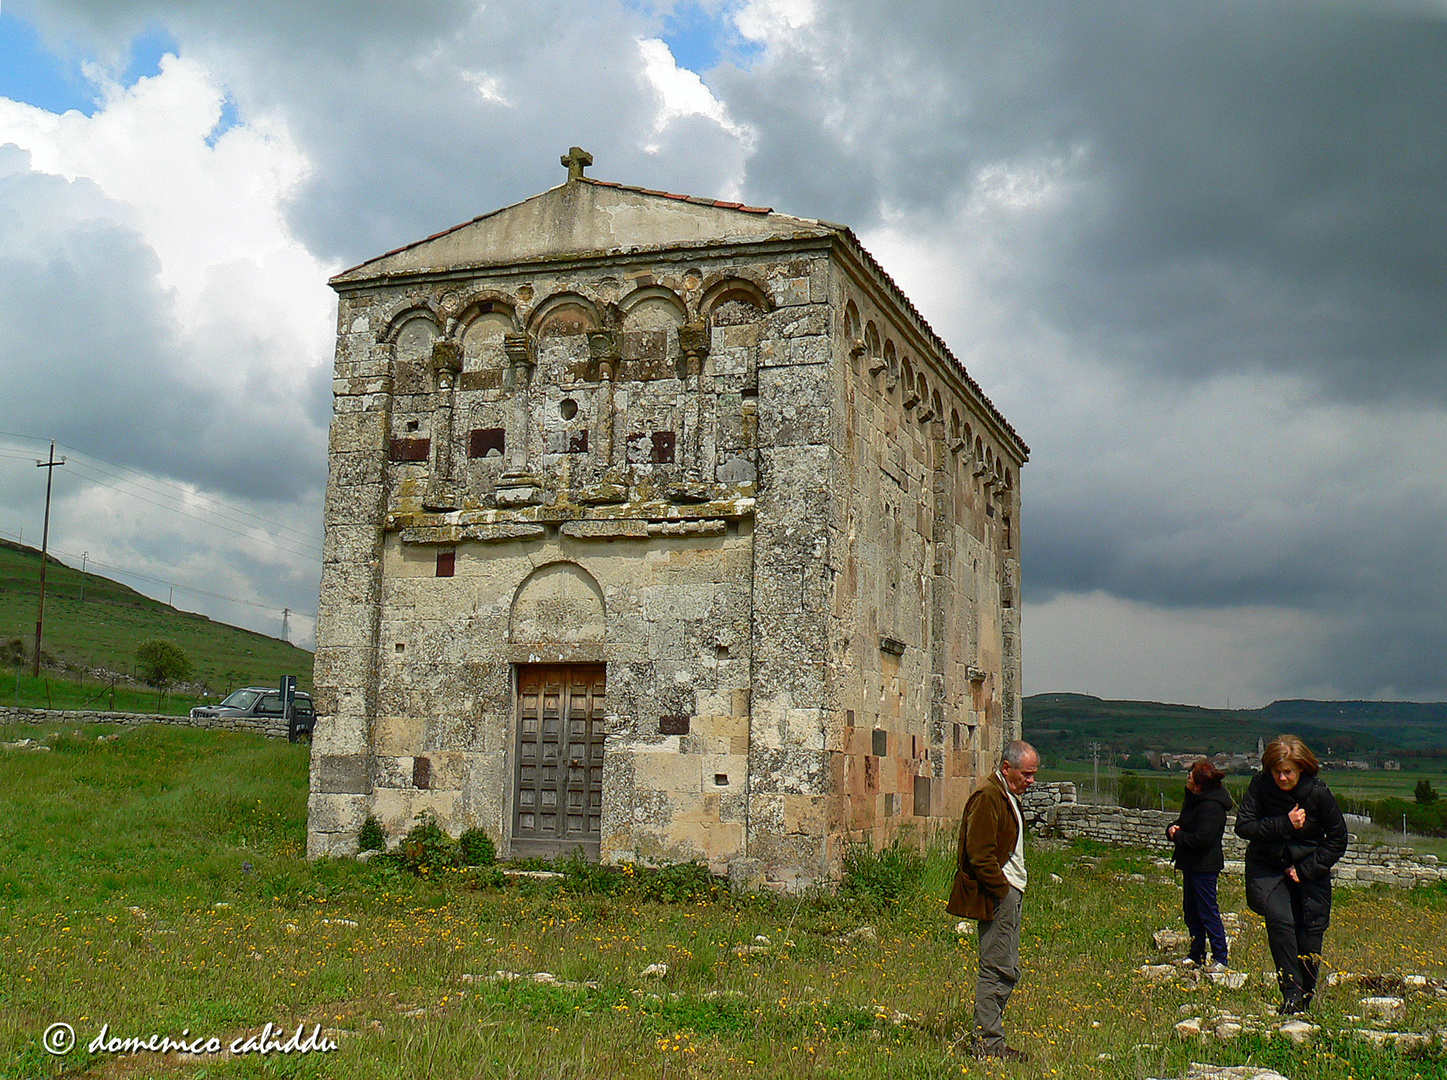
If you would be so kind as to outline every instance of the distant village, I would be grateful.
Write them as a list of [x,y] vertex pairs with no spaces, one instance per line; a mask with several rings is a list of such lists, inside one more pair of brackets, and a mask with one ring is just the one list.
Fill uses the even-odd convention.
[[[1155,769],[1185,771],[1204,756],[1217,768],[1226,773],[1250,773],[1258,771],[1263,747],[1259,745],[1256,753],[1218,753],[1210,755],[1199,753],[1164,753],[1151,750],[1144,751],[1143,755]],[[1368,770],[1374,767],[1372,763],[1364,760],[1331,758],[1320,760],[1322,770]],[[1380,769],[1400,771],[1402,765],[1396,760],[1385,760],[1380,763]]]

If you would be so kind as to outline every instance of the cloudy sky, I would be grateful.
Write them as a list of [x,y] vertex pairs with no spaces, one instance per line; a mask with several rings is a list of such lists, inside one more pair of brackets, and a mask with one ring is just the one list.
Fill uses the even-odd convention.
[[0,536],[39,540],[47,440],[59,442],[52,547],[183,606],[278,634],[284,606],[294,641],[312,643],[334,307],[326,276],[347,265],[560,183],[559,154],[575,143],[593,151],[597,178],[744,201],[853,225],[1033,447],[1023,484],[1025,689],[1242,706],[1293,696],[1447,700],[1447,3],[1242,0],[879,3],[866,0],[417,0],[409,5],[326,0],[2,0],[0,21]]

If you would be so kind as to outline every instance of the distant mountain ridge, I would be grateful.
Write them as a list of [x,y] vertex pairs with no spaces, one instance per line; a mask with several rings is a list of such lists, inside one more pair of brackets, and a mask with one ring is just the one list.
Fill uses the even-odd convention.
[[1447,751],[1447,702],[1320,701],[1301,699],[1279,700],[1259,709],[1230,710],[1156,702],[1102,699],[1086,694],[1054,693],[1026,696],[1022,702],[1025,737],[1055,752],[1076,756],[1087,752],[1090,741],[1118,750],[1207,751],[1250,751],[1257,742],[1288,731],[1299,735],[1323,755],[1344,756],[1363,755],[1382,756],[1406,752]]

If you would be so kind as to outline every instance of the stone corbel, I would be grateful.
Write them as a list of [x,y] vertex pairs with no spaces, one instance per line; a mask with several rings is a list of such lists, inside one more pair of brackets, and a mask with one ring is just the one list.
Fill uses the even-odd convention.
[[870,376],[878,376],[887,366],[887,360],[881,356],[875,356],[870,359],[868,369]]
[[849,354],[852,360],[857,360],[865,354],[868,348],[862,339],[856,338],[849,343]]
[[920,398],[917,392],[912,389],[905,395],[902,405],[905,410],[911,410],[919,403]]

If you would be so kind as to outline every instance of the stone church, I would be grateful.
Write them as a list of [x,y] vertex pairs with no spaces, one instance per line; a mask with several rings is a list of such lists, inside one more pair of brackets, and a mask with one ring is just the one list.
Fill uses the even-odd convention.
[[334,277],[339,313],[315,678],[318,719],[312,752],[307,851],[313,856],[351,853],[368,814],[396,838],[428,810],[451,832],[482,826],[506,858],[581,851],[602,861],[702,861],[745,882],[789,889],[837,874],[843,845],[954,830],[965,799],[1020,729],[1020,472],[1028,447],[849,228],[745,205],[605,182],[584,174],[592,157],[574,148],[561,186],[373,259]]

